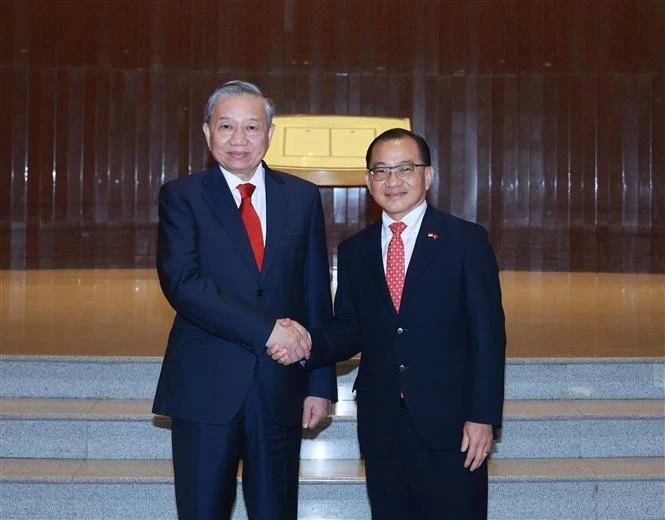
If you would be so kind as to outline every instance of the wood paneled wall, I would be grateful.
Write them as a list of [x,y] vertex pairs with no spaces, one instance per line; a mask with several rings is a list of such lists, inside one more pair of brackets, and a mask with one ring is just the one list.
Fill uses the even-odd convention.
[[[0,173],[0,268],[150,266],[154,263],[157,188],[165,181],[200,169],[210,162],[201,130],[202,106],[216,84],[236,77],[254,81],[274,98],[281,113],[323,113],[406,116],[431,145],[437,174],[429,200],[440,208],[486,226],[503,269],[665,272],[665,0],[38,0],[3,0],[0,4]],[[322,189],[332,256],[336,242],[363,227],[378,214],[363,189]]]

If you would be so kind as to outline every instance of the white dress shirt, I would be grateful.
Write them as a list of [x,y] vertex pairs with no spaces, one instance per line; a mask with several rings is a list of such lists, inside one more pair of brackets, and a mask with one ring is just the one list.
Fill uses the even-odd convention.
[[[409,263],[412,256],[418,234],[428,202],[424,201],[400,220],[407,225],[401,236],[404,245],[405,257],[405,275],[408,270]],[[392,232],[389,226],[396,221],[391,218],[383,211],[382,216],[381,242],[383,265],[385,274],[387,262],[387,253],[388,245],[392,237]]]
[[239,209],[241,202],[241,196],[237,187],[241,184],[250,183],[254,185],[255,189],[251,197],[251,201],[254,208],[259,217],[261,224],[264,246],[266,241],[266,201],[265,178],[265,172],[262,164],[259,164],[254,174],[250,180],[244,181],[226,170],[220,166],[221,171],[230,189],[237,206]]

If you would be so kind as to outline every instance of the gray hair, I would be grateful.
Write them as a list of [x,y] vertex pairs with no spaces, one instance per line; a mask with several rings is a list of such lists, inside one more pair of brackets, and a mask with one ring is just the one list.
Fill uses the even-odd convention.
[[272,100],[266,97],[258,87],[254,84],[249,82],[237,80],[233,80],[225,83],[216,88],[208,100],[204,108],[204,122],[209,122],[217,102],[224,97],[236,95],[250,95],[263,98],[264,102],[267,119],[270,126],[275,112],[275,106]]

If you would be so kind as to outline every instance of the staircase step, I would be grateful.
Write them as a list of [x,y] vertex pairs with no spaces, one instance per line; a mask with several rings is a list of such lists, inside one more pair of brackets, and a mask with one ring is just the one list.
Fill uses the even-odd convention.
[[494,458],[596,457],[665,456],[665,400],[558,400],[546,401],[536,400],[506,401],[504,405],[504,421],[500,439],[495,448]]
[[[0,518],[27,520],[84,518],[91,519],[175,519],[170,447],[170,419],[150,414],[151,402],[162,358],[0,356],[0,457]],[[508,359],[503,432],[490,461],[490,520],[665,519],[665,358],[545,359]],[[300,520],[364,520],[370,517],[356,437],[356,406],[351,388],[357,372],[358,358],[337,365],[340,402],[322,428],[305,433],[301,453]],[[241,499],[233,520],[247,519]]]
[[[161,358],[149,357],[125,357],[15,356],[1,355],[0,360],[0,397],[64,397],[128,399],[149,399],[153,396],[161,364]],[[511,399],[662,399],[665,395],[665,358],[542,358],[538,359],[508,359],[506,369],[506,398]],[[349,400],[353,399],[352,386],[357,370],[358,358],[337,364],[339,399]]]
[[148,399],[153,397],[161,366],[161,359],[153,357],[109,357],[67,356],[0,356],[0,397],[50,397],[83,398],[140,399]]
[[[617,459],[572,459],[494,460],[490,461],[490,520],[549,519],[565,520],[584,519],[606,519],[639,520],[665,518],[665,458],[621,458]],[[113,520],[176,519],[170,461],[114,460],[80,460],[0,459],[0,498],[3,519],[28,520],[79,518]],[[302,461],[299,516],[301,520],[327,519],[362,520],[370,518],[364,483],[364,468],[361,461]],[[241,499],[239,501],[233,520],[247,519]]]
[[[0,446],[0,457],[35,457],[95,459],[167,459],[171,457],[169,419],[152,415],[150,400],[115,400],[36,398],[0,398],[0,437],[4,440]],[[665,400],[519,400],[505,402],[503,432],[495,449],[494,458],[620,457],[629,456],[665,456]],[[340,401],[335,407],[332,415],[320,429],[305,432],[301,452],[302,459],[356,459],[360,458],[356,434],[356,407],[354,401]]]

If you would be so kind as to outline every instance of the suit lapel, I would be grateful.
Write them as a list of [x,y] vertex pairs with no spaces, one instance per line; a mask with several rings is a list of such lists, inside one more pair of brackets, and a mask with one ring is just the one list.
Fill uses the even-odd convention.
[[266,215],[267,223],[265,252],[262,273],[265,273],[270,267],[276,256],[283,233],[289,202],[284,189],[285,185],[281,178],[264,164],[265,174],[266,204]]
[[203,181],[203,197],[213,213],[226,231],[238,253],[247,264],[258,276],[258,269],[244,225],[240,217],[239,211],[234,199],[221,171],[218,166],[213,166],[207,173]]
[[427,269],[444,243],[446,239],[444,215],[428,206],[421,224],[406,275],[402,298],[402,309],[410,301],[412,293],[415,296],[417,292],[417,287]]
[[381,243],[382,220],[380,219],[368,228],[368,235],[365,243],[366,247],[366,260],[370,266],[369,270],[370,276],[367,281],[369,287],[374,288],[379,292],[378,297],[383,302],[393,315],[397,315],[392,301],[387,284],[383,262]]

